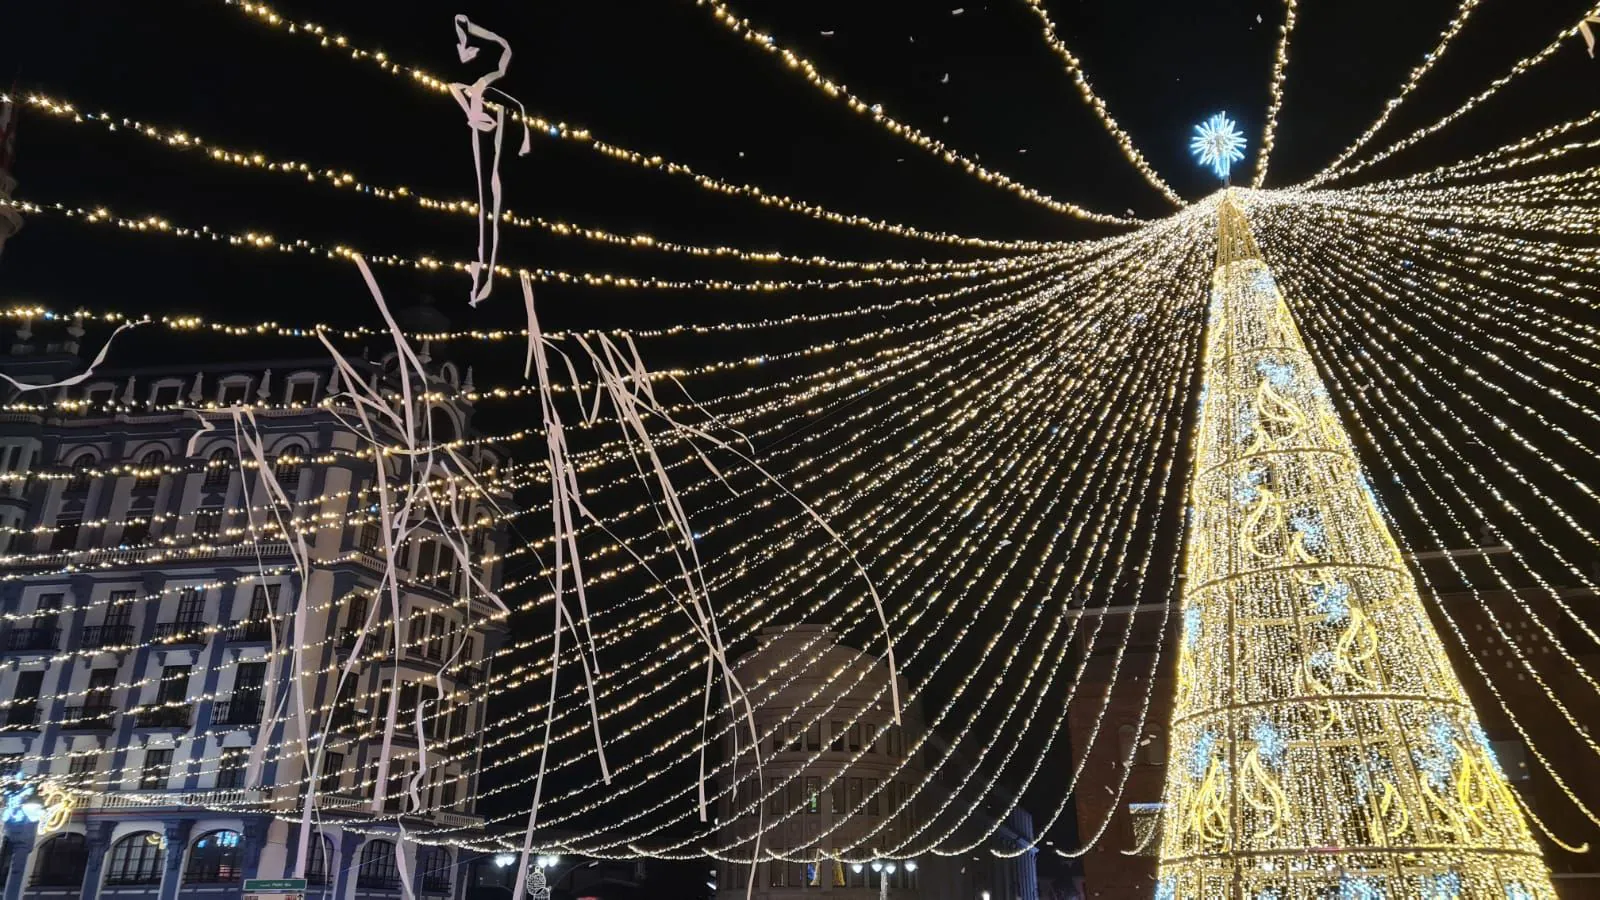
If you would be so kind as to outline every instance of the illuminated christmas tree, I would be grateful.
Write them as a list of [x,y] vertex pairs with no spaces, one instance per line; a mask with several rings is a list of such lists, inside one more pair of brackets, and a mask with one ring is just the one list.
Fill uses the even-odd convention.
[[1158,898],[1554,898],[1537,845],[1434,628],[1306,347],[1238,206],[1230,196],[1220,205],[1217,261],[1213,279],[1186,551],[1182,641],[1164,801]]

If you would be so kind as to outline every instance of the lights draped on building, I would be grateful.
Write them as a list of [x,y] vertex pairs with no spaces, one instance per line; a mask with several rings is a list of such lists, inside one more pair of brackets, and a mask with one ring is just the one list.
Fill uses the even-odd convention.
[[1373,897],[1555,897],[1519,805],[1440,642],[1297,326],[1237,204],[1221,203],[1188,524],[1178,682],[1167,771],[1158,897]]
[[[161,126],[102,108],[92,84],[66,98],[51,84],[16,94],[15,113],[46,156],[54,145],[157,157],[193,179],[227,181],[211,198],[303,186],[374,216],[414,209],[439,254],[356,253],[371,235],[304,231],[304,216],[226,228],[230,210],[165,211],[173,198],[82,197],[0,173],[0,239],[33,225],[6,258],[46,239],[78,265],[0,314],[16,330],[7,372],[49,380],[39,366],[137,324],[253,357],[252,341],[293,343],[313,360],[249,373],[120,371],[121,359],[53,388],[0,396],[16,428],[53,434],[49,443],[0,438],[0,768],[39,792],[10,794],[6,816],[65,834],[129,796],[178,795],[195,808],[232,818],[226,832],[144,832],[176,860],[195,849],[296,847],[283,863],[397,885],[401,868],[425,880],[468,859],[560,885],[541,864],[558,852],[606,858],[711,859],[721,890],[947,886],[946,863],[991,879],[966,895],[1025,896],[1033,854],[1160,849],[1163,897],[1551,896],[1530,827],[1550,847],[1580,847],[1600,808],[1584,774],[1595,762],[1598,630],[1572,600],[1599,594],[1600,335],[1592,291],[1600,259],[1572,248],[1600,230],[1600,193],[1593,184],[1598,112],[1505,136],[1474,157],[1355,183],[1378,161],[1396,174],[1406,152],[1566,50],[1582,55],[1570,21],[1550,45],[1464,91],[1443,118],[1367,148],[1455,41],[1479,0],[1467,0],[1367,129],[1308,182],[1239,192],[1262,252],[1219,195],[1183,202],[1124,129],[1052,22],[1054,0],[1026,0],[1045,40],[1115,147],[1157,193],[1182,208],[1152,221],[1060,200],[842,86],[733,0],[707,0],[712,34],[934,163],[918,172],[972,179],[1103,236],[1073,240],[1052,233],[973,236],[843,211],[701,170],[483,96],[485,115],[519,136],[761,217],[737,246],[685,241],[666,220],[644,232],[536,216],[525,165],[560,165],[565,155],[508,156],[498,176],[507,206],[379,181],[370,160],[211,140],[242,131],[226,120],[176,122],[163,84],[136,105]],[[327,268],[329,321],[249,321],[244,307],[166,315],[72,305],[64,293],[96,262],[94,240],[151,248],[146,260],[225,256],[264,276],[281,260]],[[269,52],[324,67],[330,96],[449,104],[451,85],[376,49],[379,23],[351,20],[348,34],[249,0],[212,0]],[[456,290],[491,264],[512,317],[485,324],[391,321],[372,271]],[[1496,529],[1505,539],[1458,595],[1486,616],[1469,634],[1405,551],[1448,553]],[[1289,78],[1298,0],[1284,0],[1253,183],[1264,179]],[[1196,159],[1223,180],[1246,158],[1240,129],[1219,112],[1194,130]],[[824,255],[757,231],[770,218],[858,230],[856,254]],[[504,433],[442,433],[407,397],[494,409]],[[254,712],[259,666],[323,680],[298,704]],[[188,709],[286,763],[263,800],[246,756]],[[131,443],[89,451],[107,427],[156,421],[171,431],[161,452]],[[468,253],[467,223],[547,235],[535,257],[525,241]],[[281,640],[262,641],[254,598],[300,577],[312,590],[282,589]],[[318,843],[284,843],[296,821],[339,822],[341,840],[315,861]],[[645,323],[606,297],[669,310],[713,291],[721,305]],[[1181,703],[1171,735],[1160,734],[1170,654],[1178,653]],[[290,451],[263,439],[313,417],[339,419]],[[534,283],[577,330],[542,331],[532,313]],[[782,637],[758,667],[726,665],[763,635]],[[358,258],[382,317],[348,301]],[[1526,759],[1529,781],[1508,786],[1492,748]],[[192,656],[212,680],[181,691],[181,667]],[[1154,827],[1163,758],[1172,757],[1165,816]],[[361,851],[406,823],[399,853]],[[139,735],[156,727],[176,733],[171,755]],[[419,664],[456,667],[409,679],[382,673]],[[371,435],[352,427],[361,409],[385,417]],[[1442,656],[1430,615],[1451,647],[1463,687]],[[295,734],[351,735],[319,751]],[[1188,414],[1204,369],[1203,427]]]

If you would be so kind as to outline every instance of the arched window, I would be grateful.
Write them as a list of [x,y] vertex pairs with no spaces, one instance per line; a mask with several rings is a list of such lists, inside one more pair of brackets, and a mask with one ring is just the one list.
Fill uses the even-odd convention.
[[331,840],[325,837],[318,837],[314,836],[308,844],[308,859],[304,872],[304,876],[310,884],[327,885],[329,881],[330,861],[333,855],[333,849]]
[[160,885],[162,878],[162,865],[165,854],[164,839],[160,834],[149,830],[128,835],[117,842],[112,849],[105,879],[106,885]]
[[70,493],[79,493],[87,491],[91,480],[91,472],[97,461],[94,453],[85,453],[78,456],[71,464],[71,473],[65,489]]
[[32,884],[38,886],[76,886],[81,884],[87,861],[87,853],[84,836],[77,834],[65,833],[54,836],[39,846]]
[[185,883],[196,884],[210,884],[234,882],[240,879],[242,873],[241,834],[231,830],[220,830],[207,833],[194,842],[191,848],[184,878]]
[[161,450],[151,450],[143,455],[139,462],[139,473],[136,479],[135,490],[152,490],[159,487],[163,474],[161,470],[167,457]]
[[420,888],[422,892],[431,894],[450,893],[452,886],[450,852],[444,848],[437,846],[420,846],[418,850],[418,870],[420,878]]
[[294,489],[298,486],[301,466],[304,461],[304,451],[297,445],[290,445],[281,451],[274,466],[273,475],[280,487],[287,491]]
[[1134,747],[1137,735],[1137,729],[1132,725],[1123,725],[1118,728],[1119,746],[1119,761],[1126,760],[1131,764],[1134,760],[1130,759],[1134,754]]
[[225,487],[228,483],[233,469],[237,467],[236,456],[231,448],[224,447],[214,452],[209,458],[207,464],[207,469],[203,484],[209,488]]
[[398,889],[400,883],[394,843],[383,840],[370,840],[362,847],[357,883],[358,888],[385,889]]

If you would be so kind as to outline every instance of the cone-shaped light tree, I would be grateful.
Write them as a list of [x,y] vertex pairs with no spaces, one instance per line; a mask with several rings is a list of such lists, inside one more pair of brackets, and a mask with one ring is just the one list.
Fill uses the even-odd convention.
[[1554,898],[1540,852],[1445,652],[1287,306],[1233,198],[1219,207],[1219,246],[1211,296],[1186,548],[1182,639],[1164,799],[1157,898]]

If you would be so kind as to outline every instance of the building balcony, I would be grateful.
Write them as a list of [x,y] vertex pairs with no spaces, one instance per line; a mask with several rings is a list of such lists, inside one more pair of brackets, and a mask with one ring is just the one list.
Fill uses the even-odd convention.
[[347,654],[353,650],[360,633],[360,629],[346,628],[340,631],[336,643],[336,650],[342,654]]
[[62,629],[56,628],[12,628],[5,633],[4,649],[11,652],[46,652],[59,650]]
[[2,714],[4,726],[9,730],[37,730],[40,719],[40,710],[36,701],[14,701],[12,705],[6,708]]
[[187,705],[171,706],[143,706],[134,710],[135,726],[141,728],[187,729],[191,726],[193,707]]
[[62,721],[60,727],[67,730],[103,731],[112,730],[114,717],[118,710],[109,703],[101,702],[77,706],[68,706],[64,708]]
[[431,817],[440,825],[453,828],[481,828],[485,822],[485,818],[479,815],[465,814],[441,810],[432,813]]
[[87,626],[81,629],[79,643],[81,648],[90,649],[131,645],[133,638],[133,628],[130,624]]
[[174,791],[164,790],[108,791],[91,795],[88,808],[104,810],[134,810],[156,808],[186,807],[229,808],[263,806],[271,800],[270,793],[261,789],[240,788],[202,791]]
[[156,624],[153,634],[154,640],[169,644],[203,644],[207,641],[206,626],[202,621],[178,621]]
[[340,706],[335,708],[329,720],[329,727],[331,731],[343,733],[357,732],[366,728],[369,721],[369,715],[367,710],[349,706]]
[[469,666],[465,666],[450,672],[461,688],[468,688],[483,683],[486,677],[482,668]]
[[227,642],[271,642],[271,623],[255,621],[236,621],[229,622],[225,632]]
[[212,707],[212,725],[236,726],[257,725],[261,723],[264,711],[264,701],[257,699],[230,699],[215,701]]

